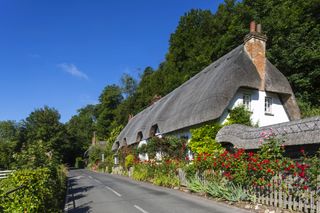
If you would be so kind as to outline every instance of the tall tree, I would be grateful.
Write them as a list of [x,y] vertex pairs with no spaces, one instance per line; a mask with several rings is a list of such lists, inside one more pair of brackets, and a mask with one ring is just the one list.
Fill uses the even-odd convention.
[[25,147],[35,142],[40,141],[44,144],[45,149],[49,152],[54,153],[54,158],[59,159],[64,155],[66,150],[69,145],[68,136],[66,133],[66,130],[64,126],[60,121],[60,114],[56,109],[46,106],[36,110],[30,113],[30,115],[24,120],[25,138],[26,140],[24,144]]
[[115,116],[115,112],[117,108],[123,99],[122,92],[120,87],[116,85],[109,85],[104,88],[104,89],[102,93],[99,98],[100,103],[98,104],[97,108],[98,114],[96,127],[97,131],[97,136],[101,139],[105,139],[109,134],[113,127],[113,123]]
[[13,121],[0,121],[0,170],[3,169],[9,169],[12,162],[14,161],[13,156],[16,149],[17,142],[18,136],[18,129],[17,124]]
[[96,107],[93,105],[88,105],[78,110],[78,114],[73,116],[68,122],[66,125],[67,131],[70,137],[72,148],[69,152],[68,157],[69,155],[69,161],[73,162],[76,156],[82,156],[85,151],[89,148],[93,135],[94,130],[95,132],[96,111]]
[[124,73],[121,78],[121,89],[125,96],[127,98],[131,96],[135,93],[137,86],[137,82],[133,77],[126,73]]

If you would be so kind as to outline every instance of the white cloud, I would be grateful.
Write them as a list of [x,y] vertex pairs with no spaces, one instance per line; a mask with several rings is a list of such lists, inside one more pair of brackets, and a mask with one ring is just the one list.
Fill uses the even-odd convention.
[[58,64],[58,68],[59,67],[64,71],[76,77],[86,79],[87,81],[88,77],[88,76],[77,68],[74,64],[70,63],[60,63],[62,64]]

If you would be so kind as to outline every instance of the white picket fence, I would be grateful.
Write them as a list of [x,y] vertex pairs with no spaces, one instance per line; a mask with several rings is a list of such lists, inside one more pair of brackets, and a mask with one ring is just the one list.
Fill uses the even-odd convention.
[[2,170],[4,171],[0,171],[0,179],[3,179],[9,177],[7,176],[14,172],[14,170]]
[[280,175],[273,178],[270,184],[263,187],[246,187],[247,192],[256,196],[254,202],[282,208],[297,211],[309,213],[320,213],[320,175],[318,178],[317,184],[317,188],[312,190],[308,188],[302,189],[304,185],[304,180],[300,178],[296,177],[287,177],[283,180]]
[[[317,188],[313,190],[307,189],[299,189],[298,186],[303,187],[305,180],[297,177],[293,177],[289,176],[284,179],[280,175],[273,178],[269,185],[261,187],[244,187],[248,194],[253,195],[255,203],[259,203],[276,207],[298,211],[306,213],[320,213],[320,177],[318,175]],[[179,169],[178,172],[179,179],[182,186],[187,186],[187,181],[185,173],[182,169]],[[201,179],[204,177],[198,177]]]

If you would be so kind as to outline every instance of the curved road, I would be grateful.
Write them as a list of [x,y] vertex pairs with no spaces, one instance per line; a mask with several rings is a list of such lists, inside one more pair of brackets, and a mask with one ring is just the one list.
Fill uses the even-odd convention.
[[156,186],[146,183],[134,181],[128,178],[114,175],[97,173],[86,170],[70,170],[68,179],[69,183],[68,192],[66,198],[65,212],[72,213],[82,213],[86,212],[103,213],[209,213],[220,213],[249,212],[244,210],[222,204],[203,198],[176,190]]

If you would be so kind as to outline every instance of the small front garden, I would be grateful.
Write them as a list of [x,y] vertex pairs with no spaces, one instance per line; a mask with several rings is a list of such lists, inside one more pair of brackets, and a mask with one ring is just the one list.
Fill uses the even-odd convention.
[[[280,192],[285,194],[298,203],[302,203],[307,200],[313,200],[314,205],[319,198],[320,156],[320,150],[316,156],[308,157],[303,149],[300,150],[300,159],[296,160],[285,157],[285,147],[280,139],[275,138],[271,130],[266,132],[261,132],[261,149],[255,152],[246,152],[245,150],[236,148],[231,152],[226,150],[214,140],[215,134],[211,134],[220,126],[216,125],[208,125],[195,130],[189,143],[184,139],[180,139],[172,137],[153,138],[145,145],[139,148],[125,148],[127,155],[121,160],[123,168],[128,172],[131,166],[133,169],[132,178],[139,181],[146,181],[158,185],[172,188],[184,186],[190,191],[202,195],[232,202],[245,201],[254,202],[258,202],[260,196],[275,192]],[[149,161],[138,161],[138,154],[142,154],[146,152],[149,154]],[[193,151],[193,159],[188,154],[188,150]],[[278,200],[280,195],[272,195]],[[161,155],[161,158],[157,157],[157,153]]]

